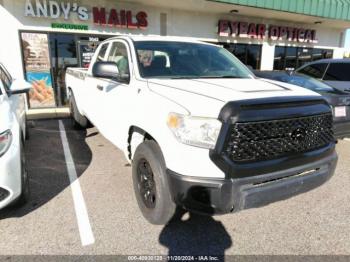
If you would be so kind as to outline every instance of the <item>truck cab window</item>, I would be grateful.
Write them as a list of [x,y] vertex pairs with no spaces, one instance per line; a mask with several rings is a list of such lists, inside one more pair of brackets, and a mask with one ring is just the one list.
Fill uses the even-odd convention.
[[323,80],[334,81],[350,81],[350,77],[348,72],[350,71],[350,64],[348,63],[331,63],[328,68]]
[[322,78],[324,73],[326,69],[328,64],[326,63],[320,63],[318,64],[312,64],[303,68],[299,70],[298,71],[298,72],[315,78],[320,79]]
[[251,78],[251,72],[240,63],[238,59],[225,49],[212,45],[176,42],[146,41],[137,41],[135,44],[137,54],[140,73],[143,78],[168,78],[172,79],[177,78]]
[[102,45],[100,49],[97,57],[96,62],[104,62],[105,60],[106,50],[107,52],[108,46],[110,44],[106,43]]
[[110,52],[108,56],[108,61],[116,63],[117,66],[122,77],[125,78],[129,76],[129,70],[128,53],[126,47],[123,43],[119,42],[114,42],[112,45]]

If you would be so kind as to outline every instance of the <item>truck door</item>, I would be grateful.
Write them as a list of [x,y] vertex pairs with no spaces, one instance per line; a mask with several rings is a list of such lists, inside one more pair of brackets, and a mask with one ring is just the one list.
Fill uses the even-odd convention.
[[137,103],[136,99],[137,97],[137,89],[132,84],[131,79],[132,70],[130,52],[129,46],[121,40],[117,40],[112,42],[108,52],[107,59],[108,62],[115,62],[118,67],[121,79],[117,80],[99,80],[95,89],[94,90],[94,96],[99,102],[99,106],[95,110],[98,120],[98,127],[101,133],[108,139],[121,148],[122,147],[123,135],[125,135],[125,126],[128,121],[125,117],[130,117],[133,109],[133,104]]
[[[100,122],[98,118],[98,109],[100,105],[99,101],[100,97],[100,87],[103,86],[105,81],[103,79],[97,78],[92,77],[92,75],[88,74],[85,79],[84,86],[81,90],[81,94],[75,94],[80,96],[84,104],[84,108],[86,116],[97,126]],[[108,42],[101,45],[100,49],[98,50],[98,54],[94,62],[101,62],[106,61],[107,57],[107,51],[109,47],[110,43]]]

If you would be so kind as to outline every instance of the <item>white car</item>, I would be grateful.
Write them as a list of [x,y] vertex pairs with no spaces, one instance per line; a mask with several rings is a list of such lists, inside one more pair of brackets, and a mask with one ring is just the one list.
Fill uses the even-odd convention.
[[103,41],[95,53],[89,69],[67,69],[66,81],[73,119],[81,126],[86,126],[89,119],[106,138],[122,150],[131,163],[135,195],[142,213],[147,220],[155,224],[166,224],[174,214],[177,205],[190,210],[210,214],[235,212],[243,209],[257,207],[310,190],[322,184],[332,176],[337,162],[332,126],[332,111],[327,102],[317,93],[293,85],[267,80],[256,79],[244,65],[228,51],[215,45],[188,40],[166,37],[121,36]]
[[9,204],[18,205],[25,203],[29,195],[28,178],[25,166],[24,143],[26,136],[26,111],[24,94],[30,90],[30,84],[23,80],[14,80],[1,63],[0,66],[0,149],[0,210]]

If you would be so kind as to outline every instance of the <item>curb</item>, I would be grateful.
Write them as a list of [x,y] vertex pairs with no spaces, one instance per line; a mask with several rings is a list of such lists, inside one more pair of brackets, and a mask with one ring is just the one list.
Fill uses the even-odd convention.
[[70,116],[70,112],[69,108],[46,108],[44,109],[29,109],[27,112],[27,120],[31,120],[50,119],[54,119],[69,118]]

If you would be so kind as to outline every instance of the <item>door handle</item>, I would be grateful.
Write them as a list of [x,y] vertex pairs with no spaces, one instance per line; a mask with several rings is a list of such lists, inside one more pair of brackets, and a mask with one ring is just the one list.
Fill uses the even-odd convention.
[[103,91],[103,86],[99,85],[97,85],[96,88],[101,91]]

